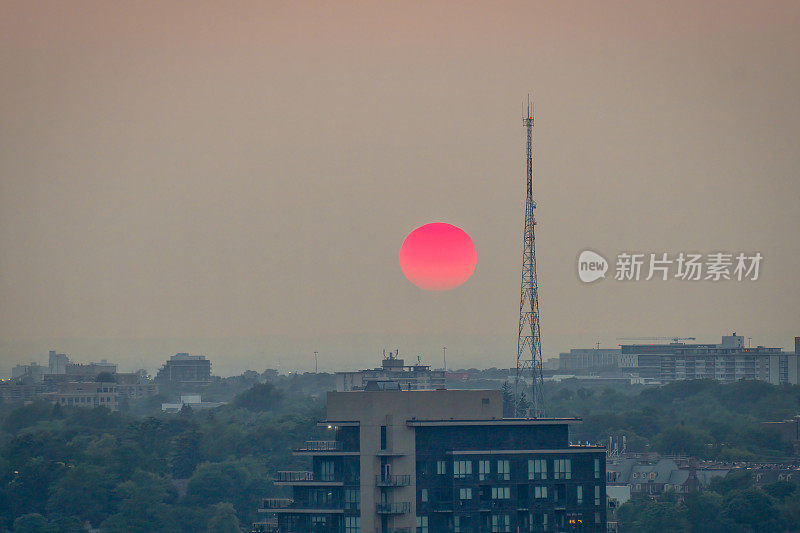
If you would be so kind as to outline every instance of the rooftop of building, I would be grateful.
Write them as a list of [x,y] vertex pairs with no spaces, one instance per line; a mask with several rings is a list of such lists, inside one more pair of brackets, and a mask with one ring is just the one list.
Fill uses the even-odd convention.
[[203,355],[191,355],[187,353],[177,353],[170,357],[170,361],[195,361],[206,360],[206,357]]

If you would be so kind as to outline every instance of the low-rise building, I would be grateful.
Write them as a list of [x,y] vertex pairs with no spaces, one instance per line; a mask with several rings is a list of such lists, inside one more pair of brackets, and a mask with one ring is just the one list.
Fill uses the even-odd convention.
[[82,382],[62,382],[57,384],[57,391],[43,394],[40,396],[61,405],[69,407],[95,407],[104,406],[112,410],[117,410],[119,403],[119,393],[116,383],[109,382],[80,381]]
[[203,402],[200,394],[190,394],[188,395],[182,395],[179,402],[175,403],[162,403],[162,411],[172,413],[179,412],[185,405],[194,410],[201,410],[210,409],[225,405],[225,402]]
[[128,398],[134,400],[152,396],[158,393],[158,388],[154,380],[147,376],[143,370],[133,373],[117,373],[113,375],[115,379],[120,398]]
[[187,353],[178,353],[167,360],[157,374],[155,380],[159,383],[169,384],[188,383],[208,383],[211,379],[211,362],[202,355],[190,355]]
[[634,344],[621,346],[621,358],[626,360],[630,366],[624,367],[623,370],[637,373],[642,378],[662,383],[688,379],[713,379],[724,382],[732,382],[744,379],[761,380],[775,385],[800,383],[800,366],[798,362],[798,353],[783,352],[780,348],[772,348],[760,346],[749,348],[744,347],[744,337],[735,335],[723,336],[721,344],[688,344],[677,342],[666,344]]
[[336,391],[342,392],[349,391],[364,390],[368,382],[396,382],[401,390],[433,390],[446,388],[446,372],[442,369],[432,370],[430,366],[419,363],[410,365],[406,365],[404,360],[399,358],[397,352],[390,352],[388,356],[384,355],[381,367],[351,372],[335,372],[335,383]]
[[567,353],[559,353],[559,361],[558,370],[596,370],[617,368],[619,364],[619,359],[621,352],[620,348],[612,349],[591,348],[593,349],[572,349]]
[[691,466],[681,467],[671,458],[662,458],[654,462],[650,462],[627,458],[608,462],[607,468],[607,480],[609,485],[624,486],[629,487],[631,496],[643,495],[658,496],[669,490],[682,494],[690,492],[706,486],[714,477],[724,476],[728,474],[729,468],[700,468]]

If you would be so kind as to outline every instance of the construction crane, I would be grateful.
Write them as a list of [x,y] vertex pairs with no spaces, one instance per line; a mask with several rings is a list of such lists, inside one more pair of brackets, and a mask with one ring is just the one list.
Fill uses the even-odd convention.
[[690,340],[697,340],[693,337],[638,337],[636,338],[618,338],[615,340],[632,341],[645,341],[649,340],[653,341],[660,340],[662,341],[667,340],[677,343],[681,341]]

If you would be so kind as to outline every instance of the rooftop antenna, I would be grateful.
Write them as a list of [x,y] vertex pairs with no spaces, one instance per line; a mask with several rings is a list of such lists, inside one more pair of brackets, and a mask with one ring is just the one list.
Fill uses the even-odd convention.
[[445,345],[443,348],[443,370],[445,371],[447,370],[446,361],[446,352],[447,348]]
[[315,374],[318,373],[318,351],[314,351],[315,365]]
[[515,413],[517,417],[527,417],[531,415],[537,418],[545,416],[539,315],[538,294],[538,284],[536,272],[535,247],[535,219],[533,213],[536,206],[533,196],[533,128],[534,122],[532,101],[529,93],[527,114],[523,119],[523,125],[526,130],[526,202],[523,239],[522,272],[518,337],[518,348],[514,391],[516,399],[520,397],[520,381],[525,381],[525,373],[529,374],[531,381],[530,411],[523,413],[520,407],[520,402],[516,402]]

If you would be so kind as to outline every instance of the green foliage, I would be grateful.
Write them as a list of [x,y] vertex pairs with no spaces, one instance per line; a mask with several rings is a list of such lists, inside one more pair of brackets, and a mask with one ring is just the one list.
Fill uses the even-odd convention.
[[800,530],[800,497],[796,483],[779,482],[768,485],[762,489],[754,487],[752,477],[746,472],[736,472],[725,478],[716,478],[706,490],[687,494],[682,501],[673,495],[667,494],[658,501],[648,498],[636,498],[619,507],[618,516],[622,532],[655,531],[687,531],[695,533],[718,533],[739,532],[743,533],[792,532]]
[[733,461],[738,460],[767,461],[786,460],[792,457],[792,445],[784,439],[777,428],[764,426],[761,422],[782,420],[794,416],[800,407],[800,387],[793,385],[777,386],[762,382],[743,380],[735,383],[723,384],[713,380],[693,380],[677,381],[660,387],[622,386],[615,388],[591,388],[583,382],[579,385],[576,380],[564,380],[547,391],[548,412],[555,416],[577,416],[584,419],[584,423],[574,428],[572,435],[575,440],[606,443],[609,436],[627,435],[629,451],[657,451],[667,454],[688,454],[707,459]]
[[207,533],[240,533],[240,525],[234,507],[229,503],[219,503],[213,506],[213,513],[206,529]]
[[[322,375],[291,377],[273,376],[270,386],[259,386],[252,394],[240,394],[241,400],[214,410],[173,415],[161,413],[159,405],[131,404],[129,412],[112,412],[104,408],[63,407],[40,401],[13,409],[5,404],[0,411],[0,531],[74,532],[85,531],[84,523],[105,532],[156,532],[239,531],[239,525],[255,522],[260,498],[282,494],[270,481],[277,469],[308,469],[307,459],[293,457],[290,450],[299,442],[321,438],[324,431],[313,423],[322,413],[322,403],[299,391],[313,390],[327,379]],[[260,376],[251,373],[249,386]],[[283,388],[290,382],[299,386],[294,389]],[[147,416],[137,415],[143,408]]]
[[236,396],[234,403],[235,406],[256,412],[271,411],[275,409],[282,398],[282,394],[275,387],[272,383],[267,382],[262,384],[257,384],[244,392]]
[[687,531],[690,527],[684,512],[681,508],[681,503],[666,497],[664,501],[657,502],[644,498],[629,501],[618,509],[618,515],[620,523],[625,531],[633,531],[645,533],[678,532]]

